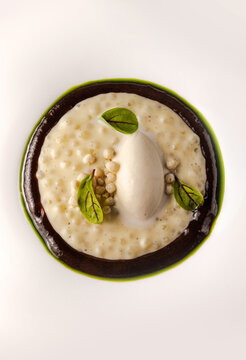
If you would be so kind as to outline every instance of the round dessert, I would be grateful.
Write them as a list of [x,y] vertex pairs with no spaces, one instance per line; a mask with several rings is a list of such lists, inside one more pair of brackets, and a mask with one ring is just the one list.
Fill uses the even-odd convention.
[[108,278],[131,278],[145,275],[162,270],[180,261],[200,245],[210,232],[220,209],[223,195],[223,161],[213,133],[200,113],[176,94],[155,84],[137,80],[126,80],[120,79],[90,82],[71,89],[54,103],[39,121],[29,139],[23,158],[21,169],[21,196],[27,214],[35,229],[53,255],[71,268],[90,275]]

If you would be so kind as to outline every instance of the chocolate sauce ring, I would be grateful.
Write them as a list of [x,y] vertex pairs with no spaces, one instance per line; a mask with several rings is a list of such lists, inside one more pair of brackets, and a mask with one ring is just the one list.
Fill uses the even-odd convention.
[[[57,259],[74,270],[96,277],[112,279],[128,279],[156,273],[168,268],[184,259],[198,248],[211,231],[222,204],[223,192],[223,162],[217,142],[212,130],[204,118],[197,110],[178,95],[168,89],[152,83],[133,79],[113,79],[86,83],[71,89],[57,100],[48,110],[35,127],[28,141],[23,157],[20,174],[21,178],[20,187],[23,206],[30,221],[37,233],[48,249]],[[38,160],[45,138],[49,132],[66,112],[73,108],[77,103],[90,97],[109,92],[118,92],[133,93],[159,102],[167,106],[180,116],[185,123],[199,136],[202,152],[206,160],[206,172],[207,178],[204,205],[194,214],[194,218],[183,233],[168,245],[154,252],[130,260],[111,260],[98,258],[76,250],[69,246],[53,228],[49,221],[41,202],[37,178]]]

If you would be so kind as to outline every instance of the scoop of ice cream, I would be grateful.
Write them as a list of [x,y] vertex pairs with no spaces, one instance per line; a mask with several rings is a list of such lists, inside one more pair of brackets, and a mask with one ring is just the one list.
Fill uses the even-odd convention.
[[120,164],[120,169],[117,175],[117,196],[120,207],[129,215],[139,220],[146,220],[153,216],[163,198],[164,188],[164,172],[161,160],[155,145],[146,135],[139,131],[131,135],[127,135],[119,148],[118,156],[117,160]]

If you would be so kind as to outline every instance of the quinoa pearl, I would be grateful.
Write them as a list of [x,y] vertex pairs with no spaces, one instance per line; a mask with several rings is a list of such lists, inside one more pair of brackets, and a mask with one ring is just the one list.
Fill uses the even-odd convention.
[[114,158],[115,153],[114,149],[110,148],[106,149],[103,151],[103,157],[107,160],[112,160],[113,156]]
[[120,166],[119,164],[113,161],[109,161],[108,163],[107,161],[105,165],[106,167],[109,171],[114,173],[118,171]]
[[171,195],[173,192],[173,186],[171,184],[167,184],[169,185],[166,185],[165,189],[165,193],[168,195]]
[[105,193],[102,194],[102,197],[105,199],[109,197],[110,196],[108,192],[106,190]]
[[95,163],[96,159],[95,156],[94,156],[91,154],[86,154],[83,158],[83,163],[87,164],[91,164]]
[[174,183],[175,179],[175,178],[174,174],[170,173],[168,173],[167,175],[166,173],[165,179],[167,184],[171,184]]
[[116,175],[113,173],[108,173],[106,179],[108,184],[109,183],[115,182],[116,178]]
[[108,197],[104,202],[105,205],[113,206],[115,203],[115,201],[113,197]]
[[83,174],[79,174],[76,179],[77,181],[81,182],[85,176]]
[[102,177],[104,174],[103,170],[101,168],[97,168],[96,170],[95,168],[95,173],[93,174],[97,177]]
[[103,178],[99,177],[98,179],[97,177],[97,181],[98,185],[104,185],[105,182]]
[[105,191],[105,187],[103,186],[96,186],[96,194],[103,194]]
[[179,163],[176,159],[172,158],[168,158],[166,162],[166,167],[170,170],[174,170],[178,167]]
[[111,213],[111,209],[110,206],[104,206],[103,208],[103,212],[104,214],[108,214]]
[[114,183],[110,183],[106,185],[106,189],[109,194],[110,194],[116,191],[116,187]]

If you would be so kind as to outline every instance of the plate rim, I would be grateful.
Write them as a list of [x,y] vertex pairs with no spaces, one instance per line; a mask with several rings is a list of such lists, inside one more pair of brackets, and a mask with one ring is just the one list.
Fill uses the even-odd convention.
[[[27,219],[38,237],[41,241],[46,251],[57,261],[64,266],[77,273],[82,274],[88,277],[101,280],[122,282],[125,281],[132,281],[151,277],[169,270],[181,264],[197,252],[204,243],[211,235],[222,208],[225,188],[225,173],[224,162],[218,140],[211,126],[208,121],[200,111],[195,106],[191,104],[185,99],[174,91],[166,87],[153,82],[134,78],[114,78],[110,79],[104,79],[88,81],[71,87],[59,96],[44,112],[34,126],[26,142],[21,160],[19,175],[19,187],[21,202]],[[26,156],[28,152],[29,145],[36,130],[43,119],[55,105],[67,95],[76,89],[90,85],[102,83],[106,83],[119,82],[123,83],[124,82],[148,85],[158,89],[163,90],[176,98],[191,109],[197,116],[209,134],[211,139],[215,154],[217,157],[217,161],[219,176],[219,189],[217,202],[218,206],[218,210],[209,231],[208,235],[186,255],[181,259],[166,267],[146,274],[130,277],[107,277],[89,274],[80,270],[75,269],[60,259],[56,257],[36,227],[30,214],[26,204],[23,186],[23,175]]]

